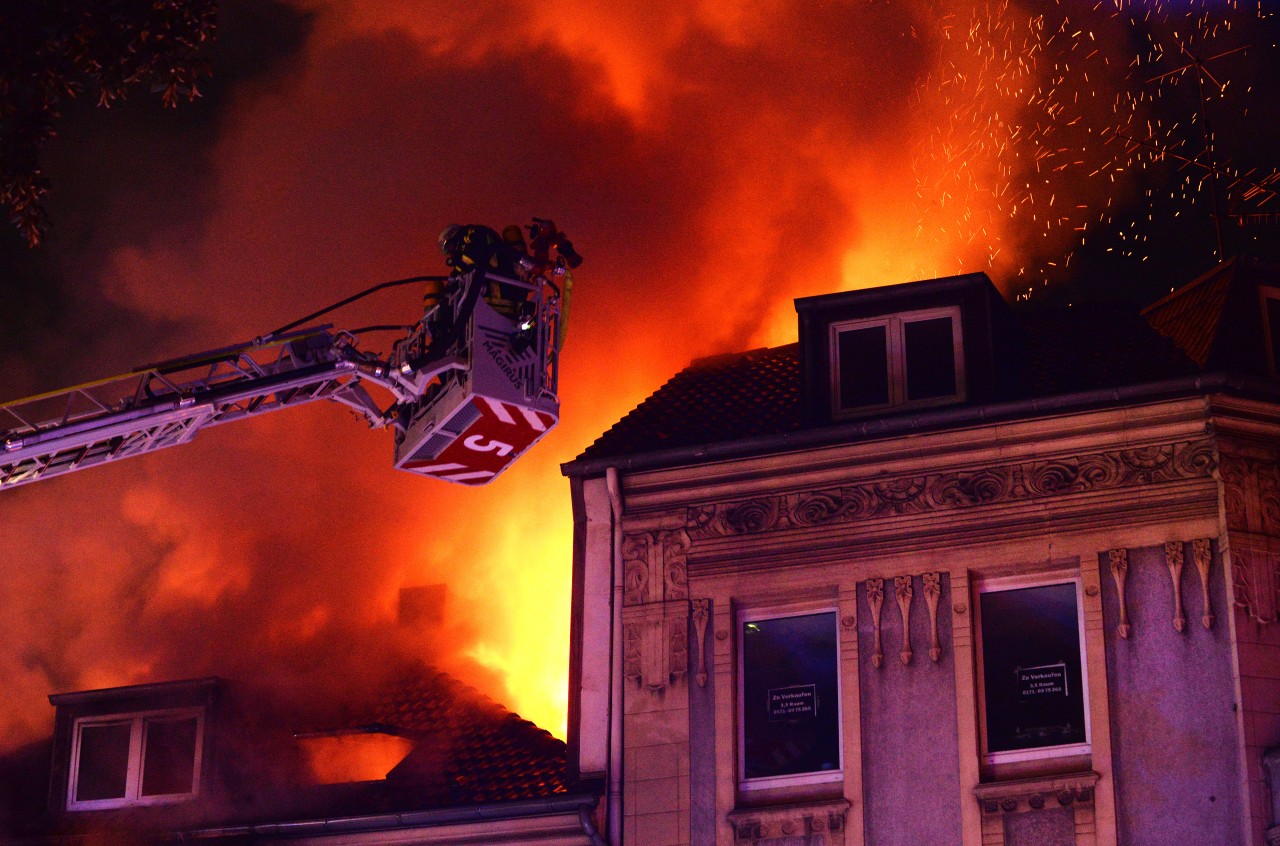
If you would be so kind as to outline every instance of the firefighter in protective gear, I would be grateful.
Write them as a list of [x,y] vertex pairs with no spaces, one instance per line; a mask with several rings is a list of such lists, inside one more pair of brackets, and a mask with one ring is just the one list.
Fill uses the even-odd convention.
[[[477,268],[484,268],[510,278],[519,278],[514,251],[496,231],[486,225],[450,225],[440,234],[439,243],[447,265],[451,267],[453,275],[461,275]],[[524,291],[490,280],[484,292],[484,298],[494,310],[509,317],[515,316],[519,308],[519,303],[527,298]]]
[[[451,280],[480,267],[511,279],[533,280],[538,277],[551,285],[561,299],[561,317],[553,333],[557,350],[563,345],[572,285],[571,269],[581,264],[582,260],[567,237],[548,219],[533,218],[527,242],[520,226],[507,226],[500,234],[490,227],[473,224],[448,226],[440,234],[438,243],[447,265],[451,268]],[[490,279],[482,293],[487,303],[496,311],[508,317],[524,321],[530,296],[526,290]],[[441,303],[449,283],[429,283],[424,295],[424,305],[430,310]]]

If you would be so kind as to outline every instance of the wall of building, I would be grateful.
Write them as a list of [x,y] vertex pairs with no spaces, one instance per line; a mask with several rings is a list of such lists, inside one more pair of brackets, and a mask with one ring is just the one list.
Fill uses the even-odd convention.
[[[1110,552],[1100,555],[1107,674],[1110,697],[1112,760],[1116,798],[1117,833],[1120,844],[1243,843],[1242,809],[1236,751],[1237,731],[1226,586],[1221,560],[1216,554],[1209,557],[1209,609],[1205,608],[1194,543],[1173,542],[1170,546],[1129,549],[1123,581],[1128,637],[1122,636],[1119,583]],[[1175,586],[1171,570],[1177,570],[1181,612],[1176,614]],[[1212,616],[1206,628],[1206,612]]]
[[[1065,844],[1101,846],[1174,842],[1247,843],[1241,732],[1233,706],[1238,688],[1224,564],[1213,550],[1211,605],[1217,623],[1206,630],[1193,542],[1219,532],[1218,486],[1203,405],[1186,404],[1136,412],[1107,412],[1086,420],[1003,428],[987,442],[971,431],[841,449],[837,455],[779,458],[627,477],[621,560],[624,636],[616,657],[625,676],[626,842],[748,844]],[[1078,571],[1093,732],[1091,754],[988,766],[980,754],[974,601],[967,582]],[[736,653],[740,614],[790,604],[838,604],[845,745],[843,782],[825,782],[821,789],[746,791],[738,785]],[[1119,594],[1107,550],[1127,543],[1126,614],[1131,637],[1119,637]],[[1265,674],[1269,651],[1247,669],[1254,712],[1278,705]],[[1180,537],[1183,629],[1174,628],[1174,593],[1163,540]],[[901,661],[903,626],[895,578],[910,575],[910,662]],[[929,656],[933,634],[924,572],[938,571],[938,661]],[[876,622],[867,583],[880,580],[880,667],[875,660]]]
[[1272,798],[1276,786],[1268,783],[1263,762],[1266,749],[1280,745],[1280,565],[1280,451],[1273,446],[1280,440],[1280,429],[1272,425],[1270,431],[1259,426],[1256,407],[1242,405],[1236,409],[1222,402],[1218,424],[1221,430],[1220,471],[1223,484],[1222,500],[1227,532],[1220,554],[1228,569],[1232,614],[1223,618],[1235,634],[1240,706],[1238,729],[1242,738],[1239,753],[1248,805],[1247,822],[1252,842],[1263,843],[1268,829],[1277,824]]
[[883,660],[877,668],[874,659],[876,616],[869,603],[866,580],[858,586],[859,700],[857,711],[846,705],[847,720],[859,719],[861,728],[864,823],[867,843],[876,846],[912,846],[923,843],[960,843],[960,792],[958,764],[954,657],[951,640],[951,601],[949,576],[943,573],[938,608],[939,660],[931,660],[932,628],[922,576],[911,576],[909,619],[911,656],[903,661],[903,623],[896,582],[891,578],[883,580],[883,604],[879,614]]
[[715,685],[710,681],[715,677],[716,667],[713,645],[713,632],[709,622],[717,614],[714,606],[709,599],[703,612],[695,608],[694,614],[705,613],[706,617],[701,626],[696,623],[689,627],[690,651],[694,665],[690,668],[689,709],[690,756],[689,775],[690,806],[689,810],[690,842],[696,844],[715,843],[717,827],[722,824],[716,809],[716,788]]

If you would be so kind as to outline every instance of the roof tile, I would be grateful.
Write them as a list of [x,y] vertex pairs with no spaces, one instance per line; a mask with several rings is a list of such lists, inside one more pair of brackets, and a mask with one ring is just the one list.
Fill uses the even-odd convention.
[[[597,439],[578,459],[602,458],[731,441],[757,436],[782,435],[802,428],[799,344],[699,359],[677,374]],[[1023,394],[1027,398],[1136,384],[1188,374],[1196,368],[1169,340],[1161,337],[1144,321],[1137,308],[1128,304],[1084,304],[1073,307],[1018,314],[1024,333],[1028,379]]]
[[420,796],[432,795],[429,805],[463,805],[484,802],[539,798],[566,792],[566,747],[562,741],[448,674],[422,665],[394,679],[366,710],[357,714],[357,724],[384,724],[417,741],[418,745],[387,777],[389,783],[403,787]]

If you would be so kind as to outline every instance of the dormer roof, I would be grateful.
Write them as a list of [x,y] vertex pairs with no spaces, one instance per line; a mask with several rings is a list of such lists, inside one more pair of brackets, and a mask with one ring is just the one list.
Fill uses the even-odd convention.
[[1144,309],[1142,313],[1155,330],[1171,341],[1202,370],[1227,370],[1258,375],[1269,375],[1267,338],[1268,320],[1264,307],[1267,290],[1280,293],[1280,266],[1249,257],[1235,257],[1222,263],[1190,283],[1181,287]]
[[[1015,311],[1001,303],[984,275],[979,274],[799,300],[800,343],[700,359],[678,373],[615,424],[563,470],[569,475],[592,474],[611,464],[632,468],[695,461],[718,455],[745,455],[809,444],[852,440],[959,424],[962,420],[1034,415],[1061,401],[1089,407],[1118,401],[1137,387],[1198,391],[1196,375],[1218,368],[1262,376],[1257,367],[1215,368],[1215,362],[1232,360],[1212,353],[1215,340],[1224,351],[1241,330],[1232,328],[1234,300],[1258,327],[1258,285],[1279,276],[1258,263],[1229,262],[1144,311],[1126,302],[1081,303],[1068,307]],[[849,420],[834,420],[821,409],[831,381],[821,362],[822,323],[938,306],[956,304],[965,323],[965,357],[971,373],[968,394],[947,407],[889,408]],[[1251,345],[1260,349],[1263,330],[1256,328]]]

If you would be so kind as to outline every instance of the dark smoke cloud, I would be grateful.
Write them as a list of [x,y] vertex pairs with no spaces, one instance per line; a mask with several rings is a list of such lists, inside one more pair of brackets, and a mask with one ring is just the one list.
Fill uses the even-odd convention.
[[[70,117],[64,138],[52,148],[55,232],[40,254],[0,243],[0,394],[10,398],[253,337],[379,280],[442,270],[434,237],[447,222],[522,223],[534,214],[555,216],[587,259],[579,274],[564,365],[562,425],[493,486],[471,491],[393,473],[387,435],[366,431],[338,406],[299,409],[202,433],[193,445],[0,494],[0,534],[9,589],[0,598],[0,676],[7,684],[0,739],[11,746],[48,732],[46,692],[215,673],[270,684],[287,694],[318,687],[336,699],[412,656],[436,661],[558,732],[564,713],[570,529],[568,489],[557,468],[692,357],[792,339],[792,297],[972,269],[1003,270],[1053,252],[1056,242],[988,265],[989,250],[963,213],[991,220],[986,237],[1029,243],[975,194],[970,208],[924,219],[916,188],[963,164],[920,155],[956,105],[921,88],[970,61],[948,33],[986,4],[947,2],[600,3],[595,1],[226,2],[213,84],[204,101],[169,114],[140,101],[107,115],[87,109]],[[448,583],[448,606],[439,624],[407,633],[393,625],[400,587]],[[343,327],[414,320],[418,295],[403,291],[363,302],[335,318]]]

